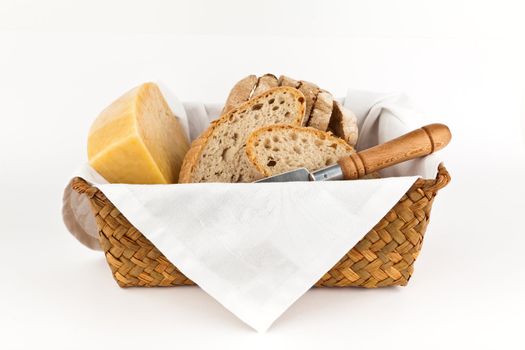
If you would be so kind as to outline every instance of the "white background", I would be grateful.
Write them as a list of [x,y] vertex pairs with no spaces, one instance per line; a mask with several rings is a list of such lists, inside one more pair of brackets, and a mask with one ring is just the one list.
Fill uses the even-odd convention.
[[[518,2],[428,1],[241,2],[93,1],[78,3],[70,1],[0,1],[0,179],[2,183],[0,206],[1,272],[0,279],[0,349],[156,347],[263,348],[456,348],[522,348],[525,272],[523,262],[525,200],[524,127],[524,9]],[[408,287],[373,290],[349,289],[310,291],[287,311],[266,334],[257,334],[197,288],[121,289],[114,283],[102,254],[80,246],[62,225],[60,213],[62,189],[77,166],[85,160],[87,129],[100,110],[123,92],[144,81],[164,81],[181,100],[222,102],[232,84],[244,75],[268,72],[312,81],[342,97],[348,87],[408,94],[422,112],[422,120],[447,123],[453,132],[454,142],[442,153],[454,181],[437,196],[422,253]]]

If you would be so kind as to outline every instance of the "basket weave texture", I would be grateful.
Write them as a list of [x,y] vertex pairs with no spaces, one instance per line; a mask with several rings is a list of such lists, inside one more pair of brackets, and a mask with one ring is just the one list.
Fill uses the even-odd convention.
[[[414,184],[392,209],[330,270],[314,285],[318,287],[343,287],[352,286],[372,288],[407,284],[413,272],[413,265],[421,249],[424,235],[428,224],[432,205],[438,190],[449,184],[450,177],[445,167],[441,163],[435,180],[418,179]],[[72,183],[73,190],[88,196],[98,226],[100,243],[115,279],[119,286],[124,287],[142,286],[146,287],[191,285],[195,284],[181,272],[141,233],[135,228],[105,196],[102,192],[81,178],[75,178]]]

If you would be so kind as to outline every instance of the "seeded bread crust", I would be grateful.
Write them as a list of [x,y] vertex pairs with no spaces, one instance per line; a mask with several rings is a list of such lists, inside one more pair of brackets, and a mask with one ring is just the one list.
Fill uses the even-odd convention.
[[[277,87],[266,92],[231,110],[212,123],[198,138],[193,141],[188,152],[186,153],[179,176],[179,183],[204,182],[194,176],[196,171],[203,170],[198,168],[203,159],[203,150],[207,147],[215,132],[218,128],[224,124],[226,128],[231,128],[232,120],[237,119],[242,113],[247,114],[243,117],[255,117],[254,108],[265,103],[270,103],[272,98],[276,98],[282,94],[290,94],[296,103],[296,115],[290,115],[290,124],[299,125],[304,116],[305,104],[305,97],[296,89],[288,87]],[[233,182],[244,181],[252,181],[254,174],[248,174],[242,179],[233,179]],[[250,162],[246,160],[246,165],[243,159],[238,159],[239,165],[252,166]],[[217,157],[222,156],[219,154],[208,154],[209,157]],[[240,152],[242,152],[245,145],[239,145]],[[239,135],[240,138],[247,138],[249,135]],[[260,126],[268,125],[262,120]],[[223,181],[217,180],[216,182],[232,182],[230,181]],[[281,119],[285,119],[284,115]],[[276,111],[275,113],[281,113]]]
[[221,114],[223,114],[234,108],[239,105],[249,100],[256,85],[258,81],[257,75],[249,75],[236,83],[230,92],[227,99],[224,107]]
[[[249,137],[246,144],[246,151],[247,157],[257,170],[265,176],[270,176],[305,166],[311,171],[333,164],[339,159],[355,152],[355,150],[343,140],[334,136],[328,132],[324,132],[314,128],[280,124],[267,126],[256,130]],[[287,150],[283,150],[279,148],[279,143],[286,147],[292,147],[293,150],[284,155]],[[315,163],[319,166],[313,168],[306,165]],[[306,145],[313,140],[314,144]],[[286,156],[286,160],[278,157],[282,157]],[[314,161],[314,157],[320,158]]]
[[350,110],[344,107],[340,102],[334,101],[333,104],[333,108],[328,130],[332,132],[343,139],[349,144],[354,147],[357,142],[358,138],[358,132],[357,119],[354,113]]

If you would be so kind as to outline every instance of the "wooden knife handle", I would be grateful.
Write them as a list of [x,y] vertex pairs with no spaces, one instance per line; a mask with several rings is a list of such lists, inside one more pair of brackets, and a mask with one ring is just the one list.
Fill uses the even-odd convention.
[[344,179],[350,180],[360,178],[368,174],[405,161],[428,155],[445,147],[451,139],[451,134],[449,129],[446,125],[440,124],[431,124],[420,128],[380,145],[353,154],[338,161],[343,173]]

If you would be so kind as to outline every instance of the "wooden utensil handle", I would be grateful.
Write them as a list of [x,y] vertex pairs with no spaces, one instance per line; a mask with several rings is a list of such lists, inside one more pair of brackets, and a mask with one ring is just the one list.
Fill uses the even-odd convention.
[[355,153],[350,156],[340,159],[338,162],[342,169],[345,180],[356,179],[371,173],[402,162],[416,158],[428,155],[445,147],[449,142],[451,138],[451,134],[449,129],[446,125],[440,124],[431,124],[420,128],[380,145]]

